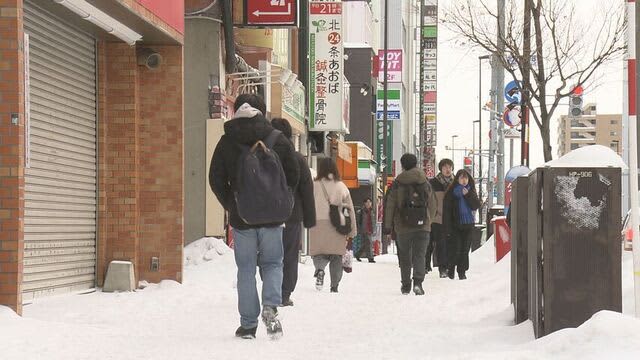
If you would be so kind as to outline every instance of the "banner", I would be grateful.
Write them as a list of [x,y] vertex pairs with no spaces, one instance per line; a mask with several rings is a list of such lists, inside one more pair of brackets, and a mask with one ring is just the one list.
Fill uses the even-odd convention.
[[[387,50],[387,77],[388,83],[401,83],[402,81],[403,58],[403,54],[402,49],[397,49],[393,50]],[[378,75],[378,79],[382,79],[379,81],[384,81],[384,50],[379,50],[378,54],[379,70]]]
[[324,2],[310,1],[309,6],[309,99],[310,106],[309,113],[309,126],[312,131],[331,131],[346,132],[346,125],[343,116],[343,77],[344,73],[343,56],[344,55],[342,33],[343,22],[342,15],[342,2]]

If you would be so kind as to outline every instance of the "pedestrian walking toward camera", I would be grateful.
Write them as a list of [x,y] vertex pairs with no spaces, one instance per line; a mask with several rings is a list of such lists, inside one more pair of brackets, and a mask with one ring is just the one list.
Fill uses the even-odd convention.
[[[385,235],[395,231],[399,262],[401,271],[401,294],[409,294],[412,286],[411,280],[413,280],[413,290],[416,295],[424,295],[423,283],[425,275],[425,263],[426,251],[432,219],[436,216],[437,201],[430,185],[423,171],[417,168],[417,157],[412,154],[405,154],[400,158],[403,171],[396,179],[387,194],[387,198],[385,202],[385,212],[384,223]],[[410,275],[413,268],[413,277]]]
[[475,189],[475,183],[473,178],[466,170],[462,169],[457,172],[453,182],[449,187],[444,197],[443,214],[443,225],[447,243],[448,263],[448,277],[453,280],[457,270],[459,280],[466,280],[466,272],[469,270],[469,254],[471,246],[472,232],[475,225],[475,212],[480,208],[481,204]]
[[331,283],[330,291],[336,293],[343,274],[342,256],[346,253],[347,240],[354,237],[357,231],[354,207],[348,188],[341,180],[335,161],[330,158],[320,158],[318,162],[317,178],[314,184],[314,190],[316,209],[317,225],[310,229],[309,253],[312,257],[315,266],[316,290],[322,290],[324,284],[325,268],[329,265]]
[[[283,243],[284,251],[283,270],[282,293],[282,306],[293,306],[293,302],[291,296],[295,289],[298,277],[298,258],[302,243],[302,225],[306,228],[312,228],[316,223],[315,205],[313,181],[310,171],[304,156],[300,153],[296,151],[295,156],[300,169],[300,179],[298,185],[295,190],[295,203],[291,216],[287,221],[283,230]],[[292,136],[292,129],[287,119],[275,118],[270,122],[274,128],[280,131],[290,140]]]
[[442,223],[444,195],[454,179],[453,172],[453,161],[449,159],[442,159],[438,165],[440,171],[434,178],[430,179],[430,183],[435,195],[437,202],[437,210],[436,215],[432,221],[430,239],[427,249],[426,260],[426,269],[427,273],[432,270],[431,265],[432,256],[435,251],[434,264],[434,268],[437,265],[439,269],[439,274],[440,278],[446,278],[448,275],[448,264],[446,244]]
[[363,257],[367,258],[370,263],[375,263],[372,243],[372,239],[376,225],[375,222],[375,215],[372,208],[373,203],[369,197],[364,202],[362,207],[356,214],[357,222],[358,234],[360,238],[360,247],[355,255],[356,260],[360,262]]
[[209,176],[210,185],[218,200],[229,213],[229,220],[233,230],[235,260],[238,269],[237,278],[238,306],[241,326],[236,330],[236,336],[248,339],[255,337],[260,311],[260,304],[256,284],[256,267],[260,268],[263,280],[262,293],[262,319],[271,338],[276,339],[282,336],[282,327],[278,317],[277,306],[281,303],[283,256],[282,231],[284,222],[290,218],[294,203],[293,191],[296,187],[299,179],[299,168],[291,142],[279,131],[274,129],[264,116],[267,107],[261,97],[251,94],[239,95],[234,105],[235,117],[224,124],[224,133],[213,154]]

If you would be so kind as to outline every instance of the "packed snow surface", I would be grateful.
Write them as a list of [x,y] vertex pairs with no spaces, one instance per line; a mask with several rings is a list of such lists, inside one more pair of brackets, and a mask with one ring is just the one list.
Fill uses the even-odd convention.
[[144,290],[128,293],[96,293],[53,297],[25,306],[22,318],[5,307],[0,307],[0,359],[151,359],[155,360],[202,359],[522,359],[640,359],[640,322],[629,315],[633,312],[632,283],[632,263],[630,253],[624,252],[624,314],[600,312],[579,328],[560,331],[535,341],[530,321],[514,326],[512,322],[513,312],[509,299],[509,255],[495,265],[493,241],[489,241],[472,255],[468,281],[441,279],[431,272],[425,282],[426,296],[401,295],[396,255],[377,256],[377,264],[355,263],[353,273],[344,275],[339,294],[315,291],[312,261],[301,264],[298,286],[292,297],[296,306],[279,309],[285,336],[277,342],[269,340],[263,326],[259,326],[257,340],[240,340],[233,336],[239,323],[235,285],[236,271],[232,252],[218,239],[202,239],[185,248],[184,284],[166,280],[158,284],[146,284]]
[[557,159],[547,162],[544,166],[555,167],[592,167],[596,168],[603,167],[618,167],[624,169],[628,169],[622,158],[614,151],[606,146],[598,145],[591,145],[576,149]]

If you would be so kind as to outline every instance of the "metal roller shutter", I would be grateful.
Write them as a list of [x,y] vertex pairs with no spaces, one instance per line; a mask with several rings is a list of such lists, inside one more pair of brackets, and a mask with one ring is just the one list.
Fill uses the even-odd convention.
[[95,38],[66,24],[61,20],[38,7],[31,1],[25,1],[24,12],[24,28],[29,37],[29,87],[30,109],[29,146],[30,165],[25,172],[25,199],[24,232],[25,245],[24,262],[23,297],[25,301],[42,296],[95,288],[96,242],[96,63]]

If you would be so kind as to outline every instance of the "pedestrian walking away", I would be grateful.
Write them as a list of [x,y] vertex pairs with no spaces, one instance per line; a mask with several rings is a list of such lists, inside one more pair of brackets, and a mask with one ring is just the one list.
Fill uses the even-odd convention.
[[[416,295],[424,295],[423,283],[425,275],[425,264],[426,250],[431,227],[431,222],[436,214],[437,201],[430,185],[423,171],[417,168],[417,157],[412,154],[405,154],[400,158],[403,171],[395,180],[388,192],[385,202],[384,234],[396,233],[396,241],[398,249],[398,256],[401,273],[401,294],[408,294],[411,290],[411,280],[413,280],[413,290]],[[413,269],[413,276],[410,275]]]
[[[276,339],[282,336],[282,327],[278,317],[277,306],[281,304],[283,251],[282,238],[283,224],[291,215],[293,204],[293,192],[299,182],[299,167],[292,144],[281,132],[274,129],[264,116],[266,105],[260,96],[253,94],[239,95],[234,105],[235,117],[224,124],[224,132],[213,154],[209,175],[209,183],[218,200],[229,214],[229,223],[233,227],[234,249],[237,272],[238,309],[240,314],[240,326],[235,333],[238,338],[255,338],[260,312],[260,300],[258,296],[256,280],[256,267],[260,268],[263,280],[262,291],[262,319],[271,338]],[[261,176],[247,176],[245,171],[259,172]]]
[[434,267],[438,266],[440,278],[446,278],[448,275],[447,271],[448,267],[447,250],[442,223],[443,213],[443,206],[444,196],[448,188],[454,180],[453,171],[454,164],[452,160],[448,159],[442,159],[438,165],[440,171],[434,178],[430,179],[430,184],[437,200],[437,210],[436,215],[432,221],[430,239],[427,249],[426,259],[426,269],[427,273],[431,271],[431,260],[433,260]]
[[481,204],[475,189],[475,183],[473,177],[466,170],[462,169],[457,172],[453,182],[449,187],[444,197],[443,214],[443,226],[446,238],[448,257],[448,277],[454,280],[456,270],[461,281],[467,278],[466,273],[469,268],[469,254],[471,246],[472,232],[475,225],[475,212],[480,208]]
[[[341,181],[335,161],[330,158],[320,158],[318,162],[318,174],[314,184],[314,193],[316,209],[317,225],[310,229],[309,253],[312,257],[315,268],[316,288],[321,291],[324,285],[325,269],[328,264],[331,282],[330,291],[336,293],[343,274],[342,256],[346,253],[347,240],[354,237],[357,232],[354,207],[348,187]],[[332,210],[338,211],[339,217],[332,220]]]
[[363,257],[368,259],[369,263],[375,263],[372,242],[372,238],[374,233],[375,223],[375,215],[372,208],[372,202],[370,198],[366,198],[362,208],[358,211],[356,216],[357,222],[358,235],[360,238],[360,247],[355,255],[356,260],[360,262]]
[[[316,223],[316,219],[313,178],[304,156],[297,151],[295,155],[300,171],[300,179],[298,185],[295,190],[294,207],[291,216],[287,221],[283,233],[283,245],[284,251],[283,270],[282,293],[282,306],[294,306],[291,295],[294,291],[298,280],[298,258],[302,243],[302,224],[306,228],[312,228]],[[274,128],[281,131],[291,141],[292,133],[291,125],[286,119],[278,118],[274,118],[270,121]]]

